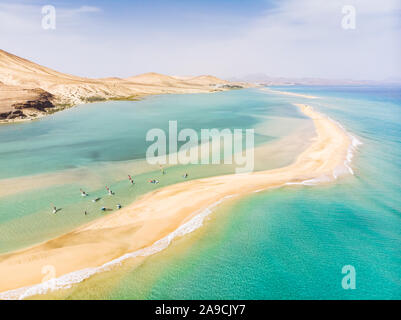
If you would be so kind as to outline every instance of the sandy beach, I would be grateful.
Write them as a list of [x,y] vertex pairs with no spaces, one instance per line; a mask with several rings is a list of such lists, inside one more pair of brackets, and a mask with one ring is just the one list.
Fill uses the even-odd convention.
[[303,98],[312,99],[318,99],[319,97],[311,95],[307,95],[298,93],[289,92],[285,91],[273,90],[269,88],[261,88],[260,90],[266,91],[270,93],[280,94],[290,96]]
[[350,136],[336,123],[325,116],[313,110],[311,106],[296,104],[302,112],[314,121],[316,136],[307,149],[298,156],[295,162],[288,166],[272,170],[243,174],[237,174],[194,180],[169,186],[147,194],[129,206],[119,211],[89,223],[66,234],[33,247],[6,254],[0,256],[0,274],[7,275],[0,280],[0,299],[17,299],[25,289],[20,291],[14,289],[40,284],[44,276],[41,269],[45,266],[53,266],[57,278],[78,270],[99,267],[126,254],[150,247],[159,240],[165,238],[205,210],[227,197],[234,196],[238,197],[252,192],[315,179],[333,180],[333,172],[344,167],[349,148],[352,144]]

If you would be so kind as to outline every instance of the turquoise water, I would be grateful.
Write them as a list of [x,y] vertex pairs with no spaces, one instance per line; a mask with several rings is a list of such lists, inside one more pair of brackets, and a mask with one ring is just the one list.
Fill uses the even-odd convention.
[[[167,175],[162,175],[158,165],[148,165],[145,160],[146,149],[152,143],[145,140],[147,131],[153,128],[163,129],[168,134],[168,120],[178,120],[178,129],[189,128],[196,130],[211,128],[224,129],[238,129],[256,128],[255,143],[260,146],[269,145],[291,134],[306,134],[312,131],[311,121],[303,116],[295,107],[277,98],[269,97],[258,90],[244,90],[210,94],[170,95],[151,96],[141,101],[95,103],[76,107],[33,122],[0,126],[0,253],[28,246],[49,239],[105,214],[99,209],[104,206],[115,210],[117,204],[127,205],[146,192],[174,183],[181,182],[184,173],[188,171],[190,179],[234,172],[235,167],[231,165],[179,165],[167,168]],[[261,158],[256,160],[256,169],[265,169],[291,162],[304,147],[297,142],[293,148],[266,159],[261,151]],[[116,193],[113,197],[107,196],[106,185]],[[80,187],[90,194],[88,198],[80,196]],[[53,205],[62,210],[56,215],[51,214]],[[135,185],[131,186],[128,180],[128,174],[134,177]],[[158,185],[147,183],[151,178],[161,181]],[[90,201],[98,196],[102,199],[95,203]]]
[[[264,119],[259,117],[267,115],[272,116],[278,115],[305,118],[290,106],[278,101],[274,101],[255,91],[250,90],[245,92],[234,91],[214,94],[168,95],[149,97],[140,102],[121,101],[102,103],[95,103],[70,109],[31,123],[4,125],[0,126],[0,179],[71,169],[105,162],[144,159],[146,150],[149,144],[145,139],[147,131],[152,128],[160,128],[168,132],[168,120],[178,120],[178,129],[191,128],[197,131],[203,128],[239,128],[244,129],[253,127]],[[256,142],[268,141],[276,137],[256,135]],[[279,113],[277,107],[281,108]]]
[[[309,101],[316,108],[340,122],[363,142],[355,155],[352,166],[356,174],[325,186],[291,186],[256,194],[236,202],[230,206],[216,210],[206,225],[189,236],[190,245],[185,246],[185,240],[181,239],[163,253],[163,257],[152,256],[139,268],[135,268],[113,284],[102,296],[115,299],[139,298],[144,299],[374,299],[401,299],[401,125],[401,101],[400,88],[328,87],[303,88],[279,88],[283,90],[313,94],[323,98]],[[353,265],[356,271],[356,290],[343,290],[341,283],[344,276],[341,271],[344,265]],[[299,101],[299,98],[285,97],[284,101]]]
[[[321,98],[313,100],[272,94],[255,90],[242,90],[210,95],[159,96],[139,102],[96,104],[76,108],[55,115],[50,118],[21,126],[0,127],[1,144],[6,150],[0,159],[1,177],[8,178],[83,167],[95,167],[106,162],[115,162],[110,171],[120,168],[120,162],[142,159],[143,154],[141,137],[134,149],[130,149],[130,139],[124,140],[128,133],[134,140],[150,127],[166,127],[166,121],[177,118],[183,121],[183,127],[258,127],[262,124],[270,129],[265,132],[259,131],[261,143],[271,143],[308,123],[290,103],[308,103],[339,122],[363,143],[355,153],[352,165],[355,175],[342,178],[334,183],[322,186],[289,186],[256,194],[224,204],[214,211],[203,227],[182,238],[176,240],[169,248],[158,254],[149,257],[138,265],[128,263],[122,267],[93,277],[65,292],[54,292],[55,298],[157,299],[401,299],[401,291],[401,89],[392,87],[285,87],[278,90],[312,94]],[[31,239],[20,234],[30,217],[42,217],[39,222],[47,221],[49,214],[40,210],[51,200],[34,195],[30,189],[21,194],[28,196],[28,204],[24,205],[20,198],[21,193],[0,198],[0,230],[7,231],[7,236],[0,239],[10,249],[10,242],[18,242],[22,245],[45,236],[36,236]],[[73,206],[81,208],[74,193],[79,184],[73,184],[49,190],[57,198],[57,192],[68,192],[65,212],[73,214]],[[353,265],[356,271],[356,290],[344,290],[341,285],[343,275],[341,271],[344,265]],[[127,189],[125,182],[113,173],[107,173],[107,178],[115,180],[113,188],[123,194],[120,200],[128,202],[137,196]],[[200,176],[224,173],[224,168],[197,168],[191,174],[205,170]],[[17,214],[20,218],[10,217],[10,199],[21,206]],[[56,219],[50,225],[46,225],[45,230],[57,234],[62,231]],[[82,137],[89,137],[91,152],[79,144]],[[82,223],[82,213],[72,217],[69,226]],[[179,167],[168,169],[177,175],[189,169]],[[25,130],[35,138],[29,141],[17,130]],[[294,153],[287,153],[281,159],[283,163],[294,157]],[[60,125],[65,133],[54,137],[51,132],[60,130]],[[55,155],[52,150],[58,140],[61,144]],[[74,147],[66,144],[66,151],[61,146],[67,138]],[[40,159],[49,159],[49,164],[40,166]],[[26,234],[35,233],[37,229],[34,224]],[[101,188],[93,187],[93,192],[102,194]],[[38,165],[29,167],[30,159]],[[144,183],[149,175],[147,170],[143,178]],[[164,185],[176,181],[171,177]],[[33,146],[25,151],[24,144]],[[142,188],[151,188],[145,182]],[[12,161],[21,161],[19,166]],[[86,115],[84,122],[80,115]]]

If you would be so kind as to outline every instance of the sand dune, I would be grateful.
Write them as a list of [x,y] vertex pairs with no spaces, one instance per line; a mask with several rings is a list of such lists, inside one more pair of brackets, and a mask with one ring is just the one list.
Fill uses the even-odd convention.
[[165,75],[152,72],[148,73],[147,73],[134,76],[124,79],[130,82],[143,84],[152,85],[170,85],[177,86],[185,84],[185,80],[178,79],[172,76]]
[[187,79],[186,81],[193,84],[202,85],[207,85],[211,83],[220,84],[229,84],[230,82],[218,78],[210,75],[205,75],[201,76],[197,76],[192,78]]
[[[269,188],[282,186],[288,183],[299,183],[316,179],[333,177],[333,172],[343,168],[351,145],[351,139],[339,125],[305,105],[297,105],[303,113],[313,119],[317,135],[308,148],[291,165],[277,169],[254,173],[229,175],[195,180],[169,186],[145,195],[128,207],[92,222],[69,233],[33,247],[0,256],[0,274],[9,275],[1,279],[0,286],[0,298],[17,298],[27,289],[5,292],[5,291],[41,283],[43,276],[41,272],[43,266],[50,265],[55,267],[57,277],[79,270],[98,267],[127,253],[147,248],[159,240],[166,237],[178,228],[192,219],[201,212],[225,197],[233,195],[239,196]],[[62,287],[63,283],[55,281]]]
[[[155,73],[148,73],[123,79],[116,77],[110,77],[98,79],[85,78],[62,73],[40,65],[0,50],[0,122],[5,122],[29,120],[49,114],[77,104],[115,99],[124,100],[133,100],[151,94],[178,93],[203,93],[227,90],[231,86],[221,86],[228,84],[244,87],[250,85],[232,83],[210,76],[205,76],[183,79]],[[42,89],[40,97],[34,93]],[[11,87],[14,92],[10,93]]]
[[197,87],[221,85],[231,83],[228,81],[226,81],[213,76],[208,75],[192,77],[186,77],[170,76],[152,72],[126,78],[125,80],[136,83],[151,85],[161,85],[181,87],[193,87],[193,86]]

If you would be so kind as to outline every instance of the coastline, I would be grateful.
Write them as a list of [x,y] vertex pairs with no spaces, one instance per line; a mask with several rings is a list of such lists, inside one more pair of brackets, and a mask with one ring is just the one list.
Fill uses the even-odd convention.
[[[168,245],[173,238],[189,232],[195,223],[197,227],[202,226],[203,216],[216,204],[229,197],[242,195],[288,184],[294,184],[314,180],[327,181],[332,180],[348,170],[345,162],[349,156],[349,149],[352,145],[352,139],[341,126],[327,117],[316,112],[309,106],[297,104],[302,112],[313,120],[317,136],[308,148],[298,156],[297,160],[288,166],[277,169],[238,175],[230,175],[194,180],[169,186],[145,195],[131,205],[111,215],[101,218],[59,237],[36,246],[0,256],[0,272],[11,275],[6,279],[2,279],[0,286],[0,299],[18,299],[28,288],[13,291],[9,290],[35,285],[43,281],[42,266],[51,265],[55,267],[57,280],[56,287],[61,288],[72,283],[65,283],[66,279],[78,279],[77,270],[85,271],[89,277],[91,271],[111,267],[110,262],[119,263],[125,259],[140,255],[155,253],[154,248],[162,240]],[[36,289],[43,292],[51,288],[39,285]],[[192,225],[186,232],[182,233],[182,227]],[[177,203],[182,204],[177,209]],[[80,257],[79,261],[73,257]]]
[[151,96],[166,94],[176,94],[209,93],[225,91],[233,89],[224,88],[219,90],[213,89],[208,90],[202,89],[193,89],[190,93],[184,90],[175,92],[163,92],[166,90],[161,90],[160,92],[150,93],[141,93],[133,99],[132,96],[123,97],[119,96],[110,97],[106,99],[102,99],[90,101],[76,101],[73,103],[67,105],[69,106],[55,104],[53,109],[46,109],[50,112],[41,113],[37,111],[34,116],[26,115],[26,118],[0,119],[0,125],[12,124],[25,123],[41,119],[59,112],[73,108],[82,105],[93,103],[113,101],[139,101]]
[[206,93],[253,87],[250,83],[232,82],[209,75],[202,75],[183,78],[175,76],[171,76],[150,72],[126,78],[111,77],[103,78],[88,78],[62,73],[40,65],[26,59],[17,56],[0,49],[0,124],[26,122],[41,118],[77,105],[95,102],[119,100],[130,101],[135,101],[149,95],[166,94],[173,93],[177,94],[188,93]]
[[316,96],[303,94],[290,92],[284,91],[275,90],[268,88],[261,88],[260,90],[266,91],[270,93],[279,94],[296,97],[311,99],[317,99],[320,98]]
[[140,101],[149,97],[154,96],[168,94],[204,94],[228,91],[231,90],[236,90],[248,88],[252,88],[253,86],[249,84],[245,84],[241,83],[241,87],[234,87],[237,85],[227,85],[224,87],[195,87],[188,89],[189,88],[171,87],[156,87],[155,92],[140,92],[135,95],[123,96],[114,96],[103,99],[95,100],[84,100],[86,101],[77,100],[68,104],[63,103],[59,104],[55,103],[53,108],[49,109],[45,112],[34,111],[34,116],[27,115],[23,118],[0,119],[0,125],[24,123],[42,119],[48,116],[82,105],[101,102],[122,101]]

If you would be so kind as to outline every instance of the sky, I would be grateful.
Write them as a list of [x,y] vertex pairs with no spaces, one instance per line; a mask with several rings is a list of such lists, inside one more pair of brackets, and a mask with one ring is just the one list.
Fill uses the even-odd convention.
[[[0,0],[0,48],[9,52],[62,72],[87,77],[125,77],[147,72],[156,72],[174,75],[187,75],[210,74],[225,78],[238,77],[254,74],[264,74],[275,77],[316,77],[332,79],[377,80],[401,79],[401,0],[195,0],[133,0],[125,1],[85,0]],[[44,5],[53,5],[56,11],[56,29],[46,29],[42,28],[43,15],[41,11]],[[349,12],[343,12],[344,6],[353,6],[355,14],[355,28],[343,28],[343,22]]]

